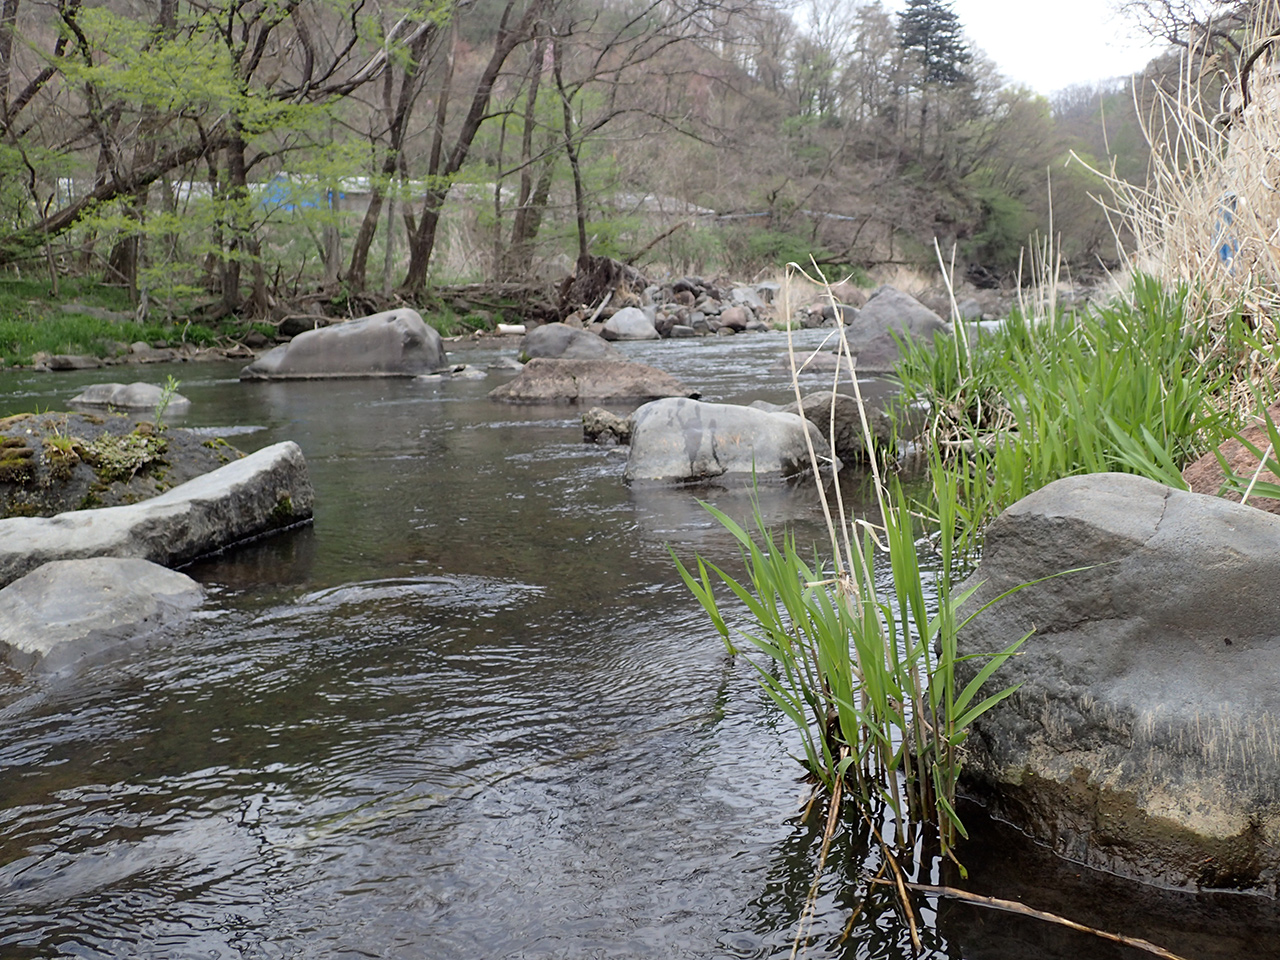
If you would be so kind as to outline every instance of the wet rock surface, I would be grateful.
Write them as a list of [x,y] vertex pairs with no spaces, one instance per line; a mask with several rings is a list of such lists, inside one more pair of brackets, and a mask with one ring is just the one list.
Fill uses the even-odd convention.
[[730,404],[706,403],[691,399],[673,398],[646,403],[634,413],[630,450],[624,477],[631,483],[681,483],[714,481],[722,478],[750,482],[753,477],[764,479],[786,479],[811,473],[806,431],[819,458],[838,471],[839,461],[832,463],[830,451],[817,428],[798,415]]
[[38,665],[43,669],[58,669],[85,658],[102,654],[123,642],[144,640],[198,606],[203,598],[203,588],[189,576],[141,559],[103,557],[54,561],[44,565],[0,589],[0,650],[6,647],[10,664],[22,670]]
[[[1064,856],[1124,875],[1172,886],[1276,890],[1280,867],[1280,609],[1274,587],[1280,576],[1280,517],[1124,474],[1097,474],[1058,480],[1007,509],[989,528],[983,560],[965,586],[980,585],[962,612],[966,614],[1010,589],[1032,583],[981,614],[961,634],[961,654],[991,655],[1034,629],[1019,655],[1007,662],[985,688],[988,693],[1015,683],[1023,686],[977,721],[967,746],[968,789],[998,814]],[[980,659],[961,662],[962,683],[980,669]]]
[[527,363],[519,375],[489,393],[490,398],[508,403],[644,402],[663,397],[687,397],[693,392],[678,380],[662,371],[642,363],[611,359],[585,360],[534,358]]
[[6,584],[50,561],[103,556],[143,558],[167,566],[178,565],[242,541],[306,520],[312,515],[313,493],[302,451],[295,443],[288,441],[272,445],[140,503],[92,510],[79,510],[50,517],[12,517],[0,521],[0,583]]

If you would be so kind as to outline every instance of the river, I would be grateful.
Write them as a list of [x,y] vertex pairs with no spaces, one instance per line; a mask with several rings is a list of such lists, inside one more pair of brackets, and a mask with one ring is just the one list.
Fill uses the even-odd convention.
[[[0,373],[0,414],[61,408],[87,382],[177,377],[193,408],[174,425],[231,430],[228,440],[246,452],[289,438],[302,446],[316,491],[315,523],[189,566],[209,597],[194,621],[145,648],[130,648],[65,675],[26,677],[0,670],[0,958],[742,958],[788,957],[815,865],[822,825],[802,820],[797,738],[759,689],[746,657],[731,658],[676,575],[668,550],[733,566],[737,550],[697,501],[701,496],[742,520],[752,511],[746,489],[629,489],[620,478],[626,453],[582,444],[578,408],[504,406],[485,396],[508,372],[479,381],[238,382],[232,363],[113,368],[70,374]],[[967,888],[1159,943],[1189,958],[1280,957],[1280,911],[1264,898],[1156,891],[1062,862],[971,809]],[[912,957],[907,930],[888,893],[864,882],[879,865],[852,819],[833,846],[803,956],[855,958]],[[925,958],[1136,958],[1147,954],[1038,921],[933,898],[919,898]],[[712,401],[789,400],[786,373],[771,369],[783,337],[749,336],[625,345],[626,352],[675,374]],[[762,488],[759,507],[769,523],[820,540],[818,496],[804,484]],[[516,351],[516,341],[449,344],[451,360],[482,366]],[[841,481],[845,498],[865,510],[864,483],[852,474]],[[958,882],[954,874],[925,859],[918,880]]]

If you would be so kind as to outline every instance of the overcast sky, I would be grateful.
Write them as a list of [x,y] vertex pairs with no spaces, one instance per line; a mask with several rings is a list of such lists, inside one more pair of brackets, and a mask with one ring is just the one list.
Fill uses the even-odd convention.
[[1130,24],[1114,11],[1115,0],[953,0],[953,7],[972,42],[986,52],[1008,79],[1047,95],[1073,84],[1127,75],[1141,69],[1159,51],[1149,39],[1138,37]]

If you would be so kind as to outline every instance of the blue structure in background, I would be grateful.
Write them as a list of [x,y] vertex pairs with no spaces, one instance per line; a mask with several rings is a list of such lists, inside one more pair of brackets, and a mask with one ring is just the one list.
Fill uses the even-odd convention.
[[1237,206],[1237,195],[1228,191],[1220,200],[1213,235],[1213,244],[1220,260],[1229,270],[1233,270],[1233,262],[1239,251],[1238,243],[1232,230]]
[[282,174],[278,174],[262,186],[258,202],[262,205],[289,212],[295,212],[299,210],[323,208],[332,209],[337,201],[344,198],[344,193],[330,188],[325,189],[314,183],[300,182]]

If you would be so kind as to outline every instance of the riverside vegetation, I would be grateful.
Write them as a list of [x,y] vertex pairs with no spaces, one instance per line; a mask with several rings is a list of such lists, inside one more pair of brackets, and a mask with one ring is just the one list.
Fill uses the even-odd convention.
[[[980,553],[984,528],[1006,507],[1049,482],[1076,474],[1106,471],[1133,473],[1183,489],[1182,467],[1235,433],[1240,420],[1233,401],[1249,359],[1270,351],[1265,333],[1239,308],[1205,319],[1190,314],[1191,289],[1135,274],[1127,292],[1109,303],[1070,313],[1016,311],[998,329],[979,332],[956,321],[956,334],[927,344],[904,341],[896,373],[905,402],[926,404],[931,413],[921,434],[897,441],[923,459],[923,481],[905,486],[874,460],[870,467],[879,505],[880,523],[846,517],[837,484],[834,512],[820,483],[817,487],[829,520],[829,539],[807,560],[792,536],[767,530],[759,518],[752,534],[716,509],[707,507],[742,546],[746,579],[697,558],[690,569],[676,558],[677,570],[733,653],[739,635],[767,659],[753,662],[765,692],[799,732],[802,765],[828,800],[827,844],[831,843],[842,804],[851,803],[881,846],[908,916],[910,883],[897,859],[912,856],[919,871],[922,834],[965,875],[958,850],[966,833],[955,806],[966,737],[974,720],[1014,690],[1008,686],[980,699],[978,691],[1027,638],[1011,637],[1006,648],[988,652],[974,679],[959,689],[955,675],[957,634],[978,611],[962,622],[956,612],[969,595],[953,588]],[[1272,496],[1278,489],[1228,472],[1228,486]],[[716,598],[717,585],[737,602],[732,610]],[[1268,423],[1273,449],[1280,449],[1280,429]],[[887,564],[893,579],[888,589],[876,571]],[[922,543],[938,559],[921,568]],[[893,823],[892,843],[882,839],[880,825]],[[1271,449],[1254,451],[1277,470]]]

